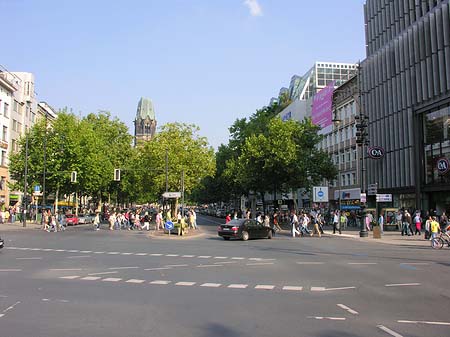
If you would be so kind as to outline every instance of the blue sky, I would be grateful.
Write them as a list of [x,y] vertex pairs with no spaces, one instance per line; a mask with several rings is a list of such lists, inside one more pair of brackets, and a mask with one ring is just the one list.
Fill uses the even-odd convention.
[[196,124],[214,147],[228,142],[228,127],[238,118],[247,117],[266,104],[284,86],[288,86],[292,74],[302,75],[317,61],[357,62],[365,57],[364,39],[363,0],[158,0],[79,0],[75,1],[51,0],[0,0],[3,31],[0,64],[12,71],[27,71],[35,74],[37,99],[45,101],[58,109],[67,106],[82,115],[100,110],[108,110],[129,126],[131,134],[138,101],[141,96],[152,98],[155,108],[158,125],[176,121]]

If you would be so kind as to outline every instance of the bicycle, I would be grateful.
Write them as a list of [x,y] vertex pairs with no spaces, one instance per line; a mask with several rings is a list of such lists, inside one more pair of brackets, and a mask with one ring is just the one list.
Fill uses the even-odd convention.
[[434,249],[440,249],[445,245],[443,244],[447,244],[448,247],[450,247],[450,236],[448,232],[441,232],[439,235],[431,240],[431,247]]

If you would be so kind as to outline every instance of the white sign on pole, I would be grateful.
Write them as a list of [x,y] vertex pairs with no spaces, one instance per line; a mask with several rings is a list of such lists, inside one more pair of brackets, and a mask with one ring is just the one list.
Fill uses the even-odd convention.
[[326,186],[315,186],[317,187],[313,187],[313,202],[327,202],[329,201],[328,192],[328,187]]
[[374,184],[369,184],[368,187],[368,195],[376,195],[377,193],[378,184],[376,183]]
[[162,196],[167,199],[174,198],[180,198],[181,196],[181,192],[164,192]]
[[365,203],[367,202],[367,198],[366,193],[361,193],[360,201],[361,203]]
[[376,202],[392,202],[392,194],[376,194]]

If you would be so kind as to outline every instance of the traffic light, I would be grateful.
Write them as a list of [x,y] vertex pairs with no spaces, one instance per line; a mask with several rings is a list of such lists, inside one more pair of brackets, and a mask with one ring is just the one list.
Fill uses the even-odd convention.
[[77,173],[76,171],[72,171],[71,174],[71,181],[72,183],[76,183],[77,181]]
[[114,172],[114,181],[120,181],[120,173],[121,175],[120,169],[115,169]]

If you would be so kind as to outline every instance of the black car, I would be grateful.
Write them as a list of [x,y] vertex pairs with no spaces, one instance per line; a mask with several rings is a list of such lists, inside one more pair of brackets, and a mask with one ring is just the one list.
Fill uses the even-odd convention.
[[237,238],[241,239],[245,241],[249,239],[258,238],[266,238],[271,239],[274,234],[272,227],[267,227],[259,223],[255,220],[245,219],[235,219],[237,220],[232,220],[226,224],[220,225],[218,228],[218,235],[224,238],[224,240],[228,240],[231,238]]

